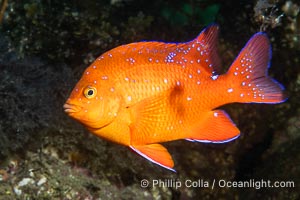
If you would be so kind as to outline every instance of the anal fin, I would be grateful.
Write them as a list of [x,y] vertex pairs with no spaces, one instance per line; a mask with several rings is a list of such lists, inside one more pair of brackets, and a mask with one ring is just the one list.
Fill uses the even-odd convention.
[[140,155],[152,162],[161,166],[172,171],[177,172],[172,168],[174,167],[174,163],[172,158],[166,148],[159,144],[149,144],[145,145],[130,145],[130,148]]
[[223,143],[231,141],[235,139],[239,136],[240,131],[239,130],[231,120],[227,114],[222,110],[215,110],[207,113],[207,115],[196,125],[192,128],[190,138],[186,138],[186,140],[191,141],[203,142],[208,143]]

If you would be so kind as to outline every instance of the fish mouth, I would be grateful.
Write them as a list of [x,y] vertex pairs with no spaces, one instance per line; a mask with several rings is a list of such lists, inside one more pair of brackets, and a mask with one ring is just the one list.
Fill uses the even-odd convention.
[[65,112],[69,114],[75,113],[79,112],[82,108],[80,106],[73,104],[65,103],[63,106]]

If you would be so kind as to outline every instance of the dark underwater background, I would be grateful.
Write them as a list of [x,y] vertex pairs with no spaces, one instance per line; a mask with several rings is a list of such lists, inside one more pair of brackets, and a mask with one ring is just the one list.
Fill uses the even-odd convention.
[[[300,1],[270,0],[247,1],[188,0],[184,1],[174,0],[84,0],[65,1],[53,0],[26,0],[22,1],[0,0],[0,199],[85,199],[245,199],[300,199],[300,193],[300,24]],[[269,74],[285,86],[289,98],[285,103],[273,105],[261,104],[232,104],[221,107],[228,112],[241,131],[241,137],[234,141],[224,144],[213,144],[193,143],[186,141],[172,141],[164,144],[173,156],[177,173],[173,173],[138,156],[127,148],[104,140],[91,134],[82,126],[68,117],[64,112],[62,107],[85,68],[98,56],[108,50],[119,45],[143,40],[177,42],[189,41],[197,36],[203,28],[212,23],[220,24],[219,49],[225,72],[238,54],[241,49],[254,33],[261,31],[268,33],[273,49],[273,56]],[[240,187],[231,185],[221,186],[225,181],[231,183],[253,182],[249,187]],[[258,185],[264,181],[279,182],[281,187],[275,187]],[[147,180],[149,187],[142,187],[140,182]],[[193,186],[184,184],[187,180],[195,181]],[[173,185],[179,182],[183,184],[178,189]],[[159,181],[161,185],[155,185],[155,181]]]

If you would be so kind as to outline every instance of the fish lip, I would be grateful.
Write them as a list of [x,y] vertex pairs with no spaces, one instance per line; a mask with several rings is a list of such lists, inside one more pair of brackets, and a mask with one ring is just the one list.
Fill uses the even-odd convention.
[[65,112],[69,114],[76,113],[78,112],[82,109],[81,106],[75,105],[76,104],[65,103],[63,106]]

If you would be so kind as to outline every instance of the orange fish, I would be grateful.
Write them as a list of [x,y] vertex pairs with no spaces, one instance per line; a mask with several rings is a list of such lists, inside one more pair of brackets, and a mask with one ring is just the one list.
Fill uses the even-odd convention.
[[266,35],[260,32],[254,35],[242,50],[226,74],[218,75],[220,64],[217,52],[218,25],[211,25],[201,32],[197,38],[189,42],[183,43],[143,42],[133,43],[117,47],[101,55],[87,68],[72,92],[64,107],[66,113],[86,126],[89,131],[96,135],[106,139],[129,147],[142,156],[159,165],[173,171],[174,162],[168,151],[159,143],[181,139],[186,139],[190,141],[220,143],[231,141],[239,136],[240,132],[225,111],[218,109],[222,105],[235,102],[246,103],[280,103],[284,101],[283,87],[267,75],[267,69],[270,64],[271,52],[270,43]]

